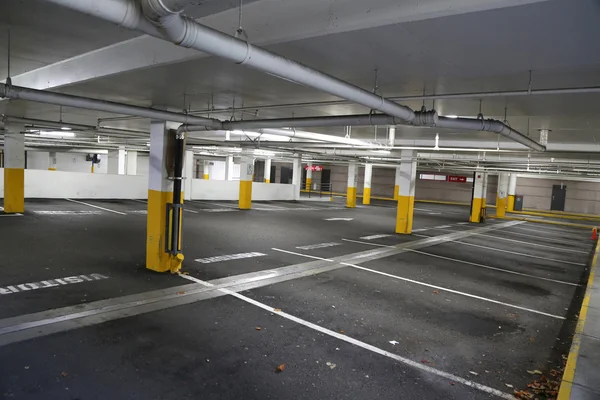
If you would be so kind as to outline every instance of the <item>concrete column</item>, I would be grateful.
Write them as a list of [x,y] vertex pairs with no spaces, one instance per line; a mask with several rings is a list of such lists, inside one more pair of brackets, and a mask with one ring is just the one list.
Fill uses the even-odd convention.
[[25,159],[24,134],[20,133],[24,131],[23,125],[6,124],[5,128],[4,143],[4,213],[20,213],[24,212],[24,175]]
[[371,193],[372,170],[372,164],[366,164],[365,166],[364,177],[363,200],[363,205],[370,205]]
[[514,211],[515,199],[516,192],[517,178],[517,174],[515,173],[511,173],[509,179],[508,191],[507,210],[510,212]]
[[485,206],[487,187],[486,183],[487,181],[487,175],[482,168],[481,169],[477,169],[474,175],[474,186],[470,217],[469,221],[477,223],[482,222]]
[[296,155],[293,161],[293,165],[292,184],[295,185],[294,192],[294,200],[300,200],[301,178],[302,175],[301,170],[302,166],[301,159],[301,155]]
[[204,160],[203,163],[203,179],[205,180],[209,180],[210,178],[210,161],[208,160]]
[[186,151],[185,154],[183,174],[184,179],[183,186],[184,196],[184,200],[192,200],[192,187],[193,183],[192,182],[194,175],[194,167],[195,163],[193,151]]
[[505,214],[507,203],[508,190],[509,180],[509,173],[501,173],[498,177],[497,195],[496,202],[496,216],[503,218]]
[[254,160],[252,156],[243,156],[241,160],[240,167],[240,175],[239,198],[239,209],[245,210],[246,209],[251,209],[252,189],[254,169]]
[[137,157],[138,153],[139,152],[135,151],[128,150],[126,154],[126,174],[129,175],[137,175]]
[[264,172],[264,182],[266,183],[270,183],[271,179],[270,173],[271,175],[272,160],[269,158],[268,157],[265,161]]
[[401,234],[411,234],[413,225],[414,203],[417,162],[417,155],[416,151],[410,150],[401,150],[400,176],[398,183],[399,188],[397,200],[398,200],[397,210],[396,233]]
[[146,251],[146,267],[157,272],[175,272],[179,270],[183,261],[183,254],[172,255],[165,250],[168,237],[167,224],[167,204],[173,202],[173,181],[169,179],[173,162],[174,154],[168,153],[174,148],[176,129],[167,129],[167,124],[163,121],[152,121],[150,129],[149,185],[148,196],[147,234]]
[[232,180],[233,174],[233,164],[234,166],[233,160],[233,156],[228,156],[226,157],[225,166],[225,180],[230,181]]
[[348,164],[348,174],[347,193],[347,197],[346,208],[356,208],[356,200],[357,196],[356,196],[358,176],[358,166],[356,162],[352,162]]
[[395,183],[394,192],[393,198],[396,200],[398,199],[398,195],[400,186],[401,176],[401,167],[400,165],[396,167],[395,179]]
[[310,160],[307,164],[308,168],[309,167],[306,171],[306,185],[305,189],[308,190],[310,190],[312,186],[312,166],[313,164]]
[[52,171],[56,171],[57,169],[57,157],[56,152],[49,152],[49,159],[48,170]]
[[107,174],[114,174],[125,175],[125,168],[126,160],[125,162],[126,154],[124,148],[121,148],[117,150],[112,150],[108,151],[108,155]]

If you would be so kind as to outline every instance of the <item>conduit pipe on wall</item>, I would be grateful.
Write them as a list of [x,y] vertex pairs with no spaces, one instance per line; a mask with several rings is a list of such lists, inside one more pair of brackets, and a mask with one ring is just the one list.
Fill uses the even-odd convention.
[[157,0],[141,0],[142,6],[146,15],[156,26],[149,24],[134,0],[46,0],[46,1],[90,15],[104,19],[123,27],[140,31],[152,36],[171,41],[180,46],[191,48],[213,55],[228,59],[238,63],[296,83],[304,85],[362,105],[410,122],[416,117],[411,108],[397,104],[373,93],[344,81],[236,38],[200,24],[190,18],[180,15],[182,2]]
[[82,108],[119,114],[129,114],[151,119],[201,125],[215,129],[221,129],[221,122],[218,120],[192,116],[184,114],[171,112],[107,101],[76,96],[39,90],[4,84],[0,83],[0,97],[5,98],[26,100],[31,101],[77,108]]

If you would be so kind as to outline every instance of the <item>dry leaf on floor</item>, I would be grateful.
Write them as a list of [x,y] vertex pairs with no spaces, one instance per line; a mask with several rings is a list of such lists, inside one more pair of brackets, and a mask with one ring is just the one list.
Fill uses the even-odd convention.
[[344,334],[344,330],[340,330],[339,332],[343,334]]
[[439,292],[436,290],[433,291],[434,294],[438,294]]
[[276,373],[280,373],[284,371],[285,367],[285,364],[280,364],[282,365],[277,366],[275,370]]
[[475,376],[478,376],[479,374],[477,372],[473,371],[469,371],[469,373]]
[[186,293],[182,291],[183,292],[178,292],[179,295],[182,295]]
[[513,386],[514,385],[505,383],[505,387],[506,386],[509,388],[513,388]]
[[256,325],[255,330],[260,331],[262,328],[258,326],[257,327]]
[[68,376],[68,373],[66,372],[61,372],[61,376],[66,377]]
[[539,370],[527,370],[528,373],[534,375],[542,375],[542,372]]
[[281,312],[281,309],[279,308],[274,308],[273,311],[277,312]]

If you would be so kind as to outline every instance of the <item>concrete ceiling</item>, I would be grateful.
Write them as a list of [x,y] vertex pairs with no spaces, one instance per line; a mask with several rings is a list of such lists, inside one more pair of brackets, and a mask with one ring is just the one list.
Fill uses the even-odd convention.
[[[242,24],[253,43],[369,90],[374,86],[376,68],[380,93],[387,97],[435,94],[600,86],[600,54],[597,43],[600,32],[600,3],[594,0],[452,0],[408,1],[380,0],[365,1],[279,0],[245,0]],[[0,28],[11,26],[13,84],[141,105],[166,107],[173,110],[239,107],[254,107],[259,114],[234,112],[235,119],[270,118],[336,115],[369,112],[364,107],[350,104],[300,106],[262,109],[261,106],[339,100],[332,96],[172,44],[115,27],[108,23],[49,4],[42,0],[13,0],[0,4]],[[435,107],[440,115],[476,116],[480,109],[486,117],[507,118],[512,127],[537,139],[540,129],[550,129],[549,142],[595,147],[600,138],[599,93],[509,97],[473,98],[425,101],[427,108]],[[238,25],[238,0],[191,1],[185,12],[207,25],[233,35]],[[483,132],[454,132],[437,129],[397,127],[397,138],[405,143],[433,143],[436,134],[443,140],[470,144],[497,142],[497,135]],[[0,101],[0,112],[10,115],[57,120],[60,116],[59,107],[18,101]],[[62,112],[63,121],[95,125],[98,119],[116,115],[66,108]],[[373,139],[386,137],[386,127],[353,128],[352,136]],[[106,121],[106,125],[132,129],[148,129],[147,119]],[[344,135],[344,127],[310,129],[316,132]],[[6,54],[6,28],[0,32],[0,54]],[[422,106],[422,101],[401,102],[417,110]],[[212,116],[229,119],[233,113],[222,112]],[[6,75],[6,65],[0,65],[0,74]]]

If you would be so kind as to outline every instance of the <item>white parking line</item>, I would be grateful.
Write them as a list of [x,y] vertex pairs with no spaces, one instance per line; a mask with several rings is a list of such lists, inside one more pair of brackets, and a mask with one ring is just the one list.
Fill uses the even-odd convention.
[[410,252],[418,253],[419,254],[461,263],[478,267],[507,273],[517,275],[534,278],[537,279],[556,283],[573,286],[581,286],[580,284],[574,283],[564,281],[541,277],[533,275],[522,273],[517,272],[510,270],[494,267],[477,263],[452,258],[438,255],[418,250],[406,249]]
[[343,238],[340,240],[344,241],[362,244],[380,247],[386,247],[393,248],[396,246],[388,245],[384,245],[371,242],[367,242],[355,240],[347,239]]
[[[451,381],[460,383],[466,386],[471,387],[483,392],[505,399],[514,400],[513,396],[498,390],[429,366],[381,349],[346,335],[336,332],[297,317],[228,289],[223,288],[218,290],[281,317],[297,323],[324,334],[392,359],[416,369],[442,377]],[[178,275],[183,278],[200,284],[209,287],[213,285],[188,275]]]
[[135,199],[129,199],[133,201],[142,203],[147,204],[147,201],[143,200]]
[[210,263],[226,261],[242,259],[255,257],[266,256],[266,254],[258,252],[252,252],[248,253],[243,253],[228,255],[215,256],[213,257],[198,259],[194,260],[197,262],[206,264]]
[[490,237],[502,240],[520,243],[529,245],[534,246],[548,248],[561,251],[587,254],[590,252],[585,251],[569,249],[565,248],[560,248],[556,246],[545,245],[521,240],[518,240],[501,237],[493,235],[481,235],[484,236]]
[[10,214],[0,214],[0,217],[16,217],[23,216],[23,214],[19,213],[12,213]]
[[360,237],[360,239],[365,240],[372,240],[387,237],[392,236],[389,234],[377,234],[373,235]]
[[[544,229],[538,228],[531,228],[519,226],[514,226],[513,228],[534,232],[538,234],[543,233],[550,234],[550,236],[563,236],[568,235],[571,233],[575,233],[574,230],[569,229],[567,230],[562,230],[550,228],[544,226]],[[582,227],[581,234],[585,233],[584,232]],[[590,232],[591,230],[592,226],[590,226]]]
[[[568,244],[584,246],[589,248],[593,247],[593,244],[587,243],[585,243],[581,241],[572,241],[570,240],[557,237],[547,237],[549,236],[542,237],[538,236],[537,239],[545,240],[547,239],[551,240],[553,239],[560,240],[562,245],[563,244]],[[511,231],[506,230],[502,230],[502,233],[506,233],[509,234],[528,238],[532,238],[533,235]]]
[[122,215],[128,215],[125,213],[113,210],[98,206],[83,202],[80,201],[67,198],[65,198],[65,200],[80,204],[95,208],[110,212]]
[[298,246],[295,248],[299,249],[304,250],[309,250],[323,248],[332,247],[341,245],[341,243],[332,242],[329,242],[325,243],[321,243],[309,245],[302,246]]
[[[403,277],[390,274],[349,263],[339,262],[339,264],[363,270],[381,275],[408,282],[456,294],[496,304],[502,305],[508,307],[530,312],[541,315],[564,320],[564,317],[528,308],[483,297],[447,288],[426,283]],[[285,252],[307,257],[310,258],[323,260],[337,263],[337,261],[298,253],[294,253],[284,250],[273,248],[272,250]]]

